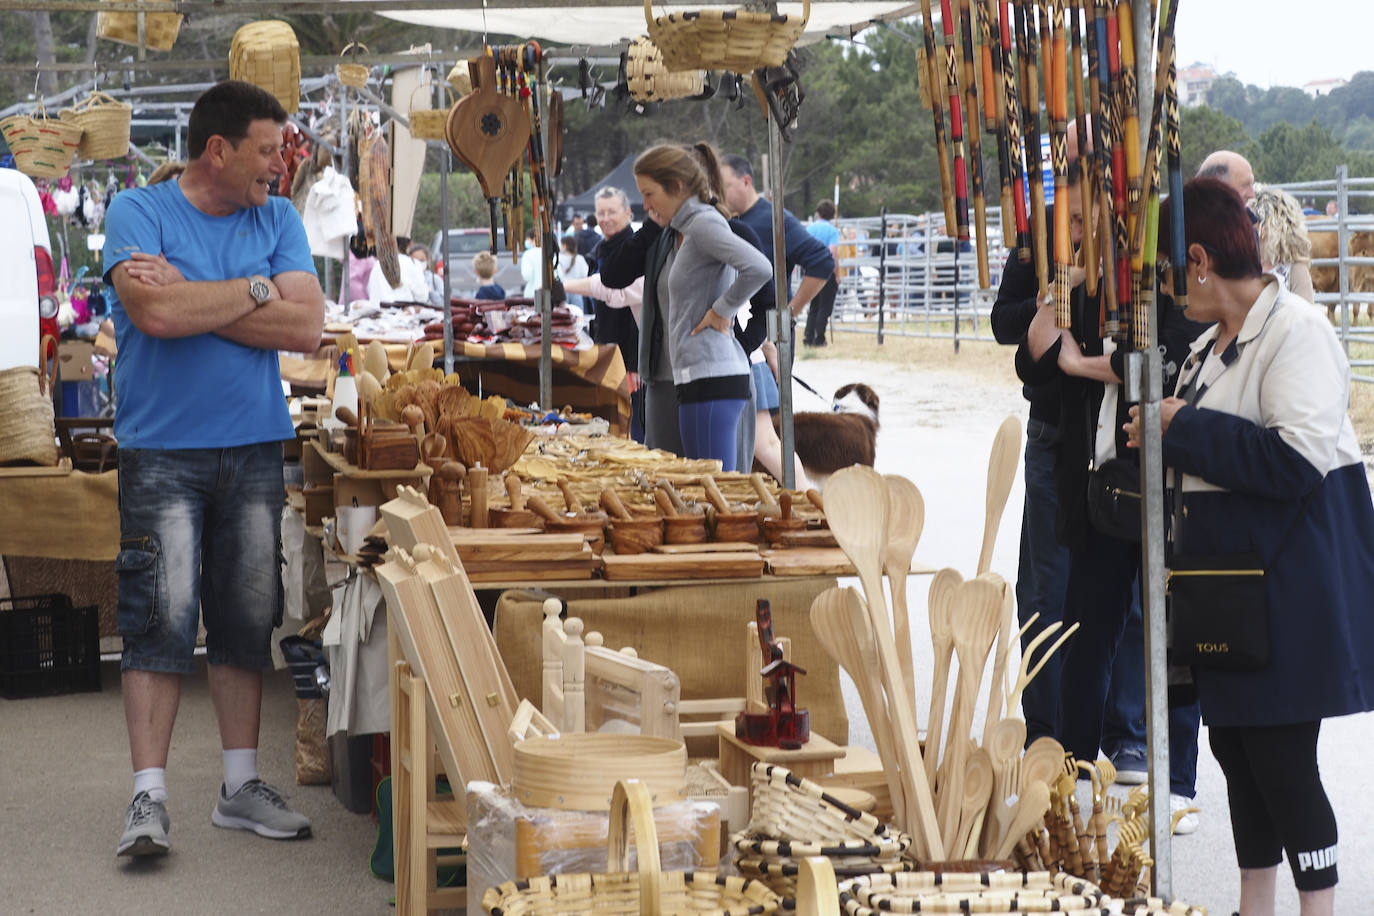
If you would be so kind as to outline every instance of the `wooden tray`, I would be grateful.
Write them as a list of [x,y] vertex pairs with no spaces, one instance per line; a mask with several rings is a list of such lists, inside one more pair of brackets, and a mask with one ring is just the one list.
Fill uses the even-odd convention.
[[648,553],[625,556],[604,555],[604,577],[608,580],[649,580],[654,579],[679,580],[727,578],[756,578],[764,573],[764,561],[757,551],[742,552],[704,553],[669,555]]
[[766,560],[770,573],[777,576],[857,576],[856,569],[841,548],[799,547],[784,549],[763,550],[760,555]]

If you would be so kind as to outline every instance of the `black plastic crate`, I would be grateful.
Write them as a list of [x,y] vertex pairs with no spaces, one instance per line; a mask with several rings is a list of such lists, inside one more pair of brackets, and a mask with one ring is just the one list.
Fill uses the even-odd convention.
[[9,699],[101,690],[98,607],[94,606],[72,608],[66,595],[51,594],[38,596],[0,599],[0,696]]

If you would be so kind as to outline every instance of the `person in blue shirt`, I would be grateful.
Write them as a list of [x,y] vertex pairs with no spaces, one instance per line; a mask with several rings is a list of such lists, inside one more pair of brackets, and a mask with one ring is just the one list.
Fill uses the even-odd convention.
[[310,819],[287,808],[280,792],[259,778],[257,760],[263,669],[271,667],[270,638],[282,615],[280,517],[284,494],[281,442],[295,435],[281,387],[278,351],[313,352],[323,332],[324,300],[300,217],[286,198],[269,194],[286,174],[281,133],[288,115],[274,96],[246,82],[225,81],[202,93],[189,116],[189,160],[179,179],[118,194],[107,214],[103,259],[119,353],[114,372],[119,396],[114,428],[120,443],[120,525],[118,628],[123,641],[122,686],[134,773],[134,794],[116,852],[120,856],[166,855],[170,848],[165,771],[183,675],[194,674],[198,619],[203,617],[208,678],[223,747],[224,779],[211,816],[213,824],[280,839],[309,837]]
[[[838,265],[826,280],[824,285],[811,302],[802,343],[811,346],[825,346],[827,326],[833,309],[839,283]],[[809,233],[827,247],[833,259],[838,263],[838,250],[840,235],[833,222],[837,213],[834,203],[827,198],[817,205],[814,221],[806,227]]]
[[507,298],[506,290],[494,280],[499,268],[499,263],[495,255],[488,251],[478,252],[473,258],[472,265],[473,273],[479,284],[473,298],[484,300],[503,300]]

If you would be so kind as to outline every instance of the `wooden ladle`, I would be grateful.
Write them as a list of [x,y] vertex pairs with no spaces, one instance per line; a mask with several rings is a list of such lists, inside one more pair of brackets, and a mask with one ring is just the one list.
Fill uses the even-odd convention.
[[908,695],[915,701],[915,679],[912,640],[907,602],[906,585],[914,552],[922,533],[924,521],[924,502],[919,490],[911,481],[898,475],[886,475],[884,479],[887,486],[889,506],[887,536],[887,543],[882,556],[883,567],[891,593],[896,646]]

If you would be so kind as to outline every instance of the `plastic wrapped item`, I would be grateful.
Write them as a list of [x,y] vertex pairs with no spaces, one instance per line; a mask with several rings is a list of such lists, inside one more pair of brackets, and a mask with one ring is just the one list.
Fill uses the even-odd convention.
[[[487,889],[508,881],[544,875],[604,872],[606,868],[609,812],[585,812],[528,807],[511,797],[507,789],[488,782],[471,781],[467,787],[468,853],[468,901],[479,901]],[[720,809],[714,802],[688,801],[653,809],[659,837],[662,870],[715,869],[718,863],[720,844]]]

